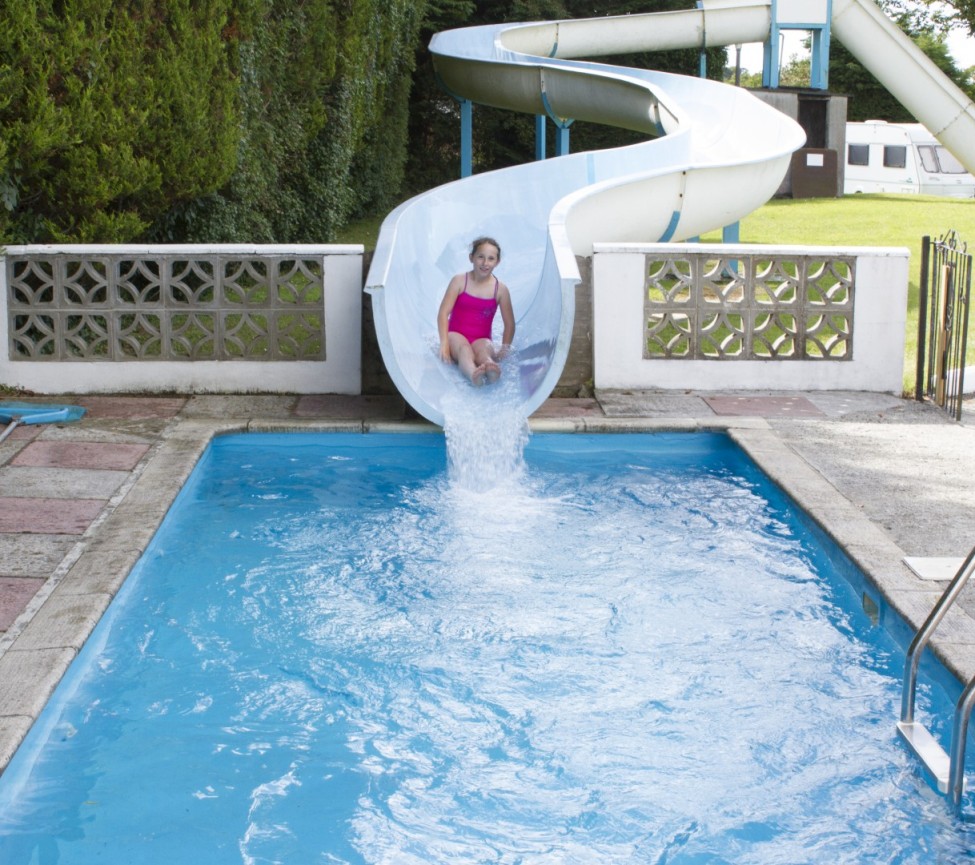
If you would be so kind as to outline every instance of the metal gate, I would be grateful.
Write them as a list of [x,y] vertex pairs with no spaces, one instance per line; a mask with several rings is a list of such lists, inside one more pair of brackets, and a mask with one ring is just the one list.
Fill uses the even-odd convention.
[[923,237],[921,250],[916,385],[916,400],[930,399],[960,421],[962,409],[972,273],[972,256],[953,230],[935,241],[929,236]]

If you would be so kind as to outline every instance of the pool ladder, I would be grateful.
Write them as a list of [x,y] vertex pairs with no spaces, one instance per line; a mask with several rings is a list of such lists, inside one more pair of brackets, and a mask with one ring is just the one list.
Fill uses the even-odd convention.
[[921,654],[949,609],[961,593],[975,569],[975,548],[973,548],[911,642],[905,664],[900,720],[897,724],[897,729],[907,744],[922,761],[934,777],[941,792],[947,794],[956,810],[960,812],[965,783],[964,771],[968,724],[975,700],[975,677],[969,682],[956,703],[949,755],[924,726],[914,720],[915,698],[918,670]]

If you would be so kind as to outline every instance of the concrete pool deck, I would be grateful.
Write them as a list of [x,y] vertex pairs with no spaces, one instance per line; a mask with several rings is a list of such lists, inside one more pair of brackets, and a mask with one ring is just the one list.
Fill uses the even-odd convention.
[[[18,427],[0,445],[0,768],[4,767],[144,549],[213,435],[226,432],[277,430],[397,431],[435,429],[412,415],[398,396],[64,396],[31,399],[41,404],[76,404],[88,410],[79,422]],[[843,547],[892,605],[917,628],[975,542],[975,416],[958,424],[935,407],[889,395],[849,392],[764,393],[602,392],[591,399],[549,399],[531,419],[532,432],[560,431],[725,430]],[[975,590],[967,590],[937,632],[935,650],[953,673],[965,681],[975,675]]]

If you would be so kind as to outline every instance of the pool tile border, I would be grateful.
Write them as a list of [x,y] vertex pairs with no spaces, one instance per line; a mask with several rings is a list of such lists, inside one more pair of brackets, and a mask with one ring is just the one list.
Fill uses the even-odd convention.
[[[218,421],[192,416],[178,419],[168,426],[84,537],[71,548],[19,624],[0,639],[0,771],[6,766],[69,666],[147,546],[213,437],[240,432],[440,433],[440,428],[423,421],[359,420],[324,421],[264,418]],[[765,419],[752,417],[670,418],[624,418],[579,416],[572,418],[532,418],[530,426],[532,433],[696,431],[725,431],[858,565],[886,601],[914,628],[918,627],[939,595],[937,588],[919,579],[904,563],[905,553],[808,462],[780,438]],[[961,610],[952,610],[932,647],[947,668],[963,682],[975,675],[975,621]]]

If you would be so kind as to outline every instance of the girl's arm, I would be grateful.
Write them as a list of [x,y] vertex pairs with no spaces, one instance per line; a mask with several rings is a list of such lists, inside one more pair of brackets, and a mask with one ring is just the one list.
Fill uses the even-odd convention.
[[462,282],[459,277],[455,276],[450,281],[439,308],[437,319],[438,330],[440,342],[440,357],[445,362],[452,362],[448,338],[448,329],[449,317],[458,296]]
[[502,357],[507,354],[511,347],[515,332],[515,319],[510,294],[506,285],[502,283],[499,287],[499,306],[502,317],[503,327],[502,342],[501,353]]

